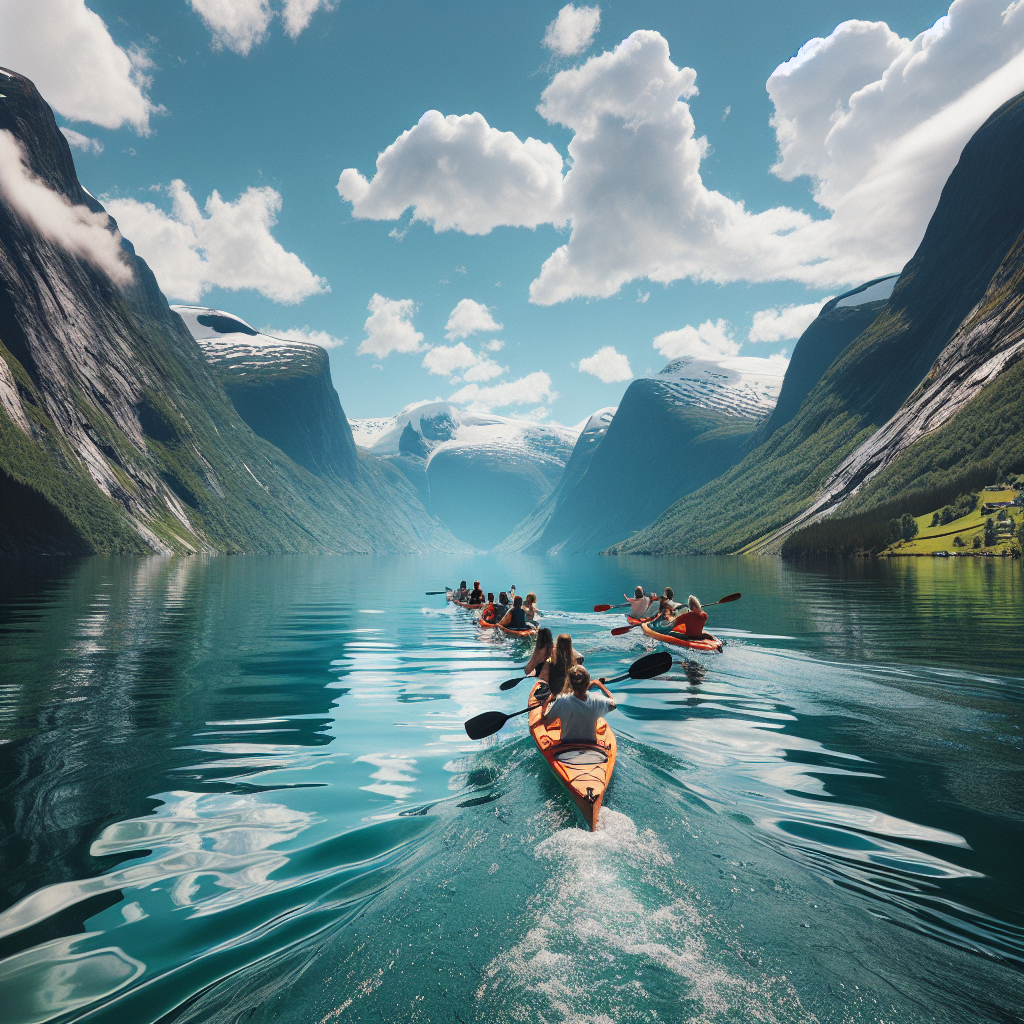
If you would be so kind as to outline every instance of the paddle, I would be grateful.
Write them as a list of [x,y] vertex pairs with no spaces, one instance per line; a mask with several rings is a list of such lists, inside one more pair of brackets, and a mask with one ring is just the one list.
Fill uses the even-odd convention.
[[[465,722],[465,729],[470,739],[477,740],[498,732],[508,720],[526,713],[539,705],[532,705],[511,715],[496,711],[485,712]],[[628,672],[608,680],[609,683],[621,681],[628,678],[639,679],[651,678],[669,671],[672,664],[672,656],[666,652],[657,652],[643,657],[632,664]]]
[[[708,605],[701,606],[705,608],[720,604],[732,602],[740,599],[741,593],[737,592],[726,596],[719,600]],[[623,627],[618,627],[611,630],[611,634],[615,636],[621,635],[642,624],[641,622]],[[643,622],[649,622],[658,616],[653,616],[643,620]]]
[[594,612],[602,612],[618,608],[624,607],[630,603],[625,601],[624,603],[615,605],[603,604],[594,606]]
[[443,590],[445,591],[425,592],[427,596],[436,596],[448,594],[448,590]]

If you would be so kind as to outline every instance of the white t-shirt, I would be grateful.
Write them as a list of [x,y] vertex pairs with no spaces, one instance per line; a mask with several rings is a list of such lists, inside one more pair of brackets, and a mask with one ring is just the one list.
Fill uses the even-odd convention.
[[608,713],[611,702],[602,694],[589,691],[585,702],[572,695],[557,697],[548,712],[548,716],[557,717],[561,720],[561,742],[596,743],[596,722]]
[[644,617],[651,603],[648,597],[644,596],[645,597],[630,599],[629,603],[631,608],[631,614],[633,617],[640,618]]

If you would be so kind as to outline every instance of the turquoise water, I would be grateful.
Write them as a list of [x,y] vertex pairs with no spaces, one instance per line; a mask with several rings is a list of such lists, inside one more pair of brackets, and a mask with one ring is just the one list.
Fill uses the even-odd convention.
[[[987,560],[910,560],[796,567],[767,559],[479,558],[219,558],[5,562],[0,568],[0,1004],[6,1024],[49,1021],[546,1021],[1020,1021],[1024,1002],[1024,785],[1024,605],[1020,564]],[[424,593],[474,573],[490,588],[536,589],[553,632],[570,631],[593,671],[620,673],[652,644],[636,631],[613,639],[620,616],[589,611],[639,583],[709,600],[740,590],[743,600],[713,609],[709,627],[728,642],[722,655],[689,655],[668,677],[619,684],[618,761],[598,832],[590,835],[533,748],[522,717],[485,742],[468,742],[461,723],[480,711],[524,708],[527,689],[497,690],[529,652],[506,638],[480,637],[468,614]]]

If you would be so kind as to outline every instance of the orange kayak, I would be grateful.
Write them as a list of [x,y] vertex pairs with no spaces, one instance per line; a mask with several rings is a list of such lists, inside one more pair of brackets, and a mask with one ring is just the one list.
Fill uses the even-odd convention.
[[673,630],[669,631],[656,629],[646,622],[641,622],[641,627],[646,635],[670,645],[684,647],[694,650],[710,652],[721,652],[724,645],[720,639],[710,634],[704,634],[698,638],[688,638],[684,629],[680,631]]
[[530,693],[529,729],[534,741],[554,775],[568,791],[591,831],[595,830],[604,795],[611,778],[616,758],[616,739],[605,719],[599,719],[597,726],[597,744],[576,743],[562,744],[560,740],[560,722],[556,721],[548,725],[541,724],[541,705],[537,703],[536,692],[542,684],[537,682]]
[[518,630],[498,624],[497,627],[502,633],[511,637],[523,639],[536,637],[537,633],[537,628],[530,628],[523,630]]

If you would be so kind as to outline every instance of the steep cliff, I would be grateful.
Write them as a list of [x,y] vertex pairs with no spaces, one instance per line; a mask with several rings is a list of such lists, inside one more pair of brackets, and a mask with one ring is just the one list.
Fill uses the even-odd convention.
[[[763,549],[776,543],[768,538],[806,511],[824,490],[833,491],[833,472],[909,401],[935,365],[935,382],[947,380],[937,404],[951,403],[962,384],[968,398],[974,385],[957,379],[960,361],[970,352],[968,377],[977,370],[982,381],[1000,365],[995,341],[1011,336],[983,328],[971,318],[981,314],[992,327],[1002,314],[985,305],[986,294],[1009,294],[997,281],[1013,265],[1013,253],[1024,224],[1024,101],[1020,95],[999,108],[972,137],[945,186],[918,251],[902,271],[891,296],[872,323],[833,362],[802,403],[797,414],[721,478],[678,502],[645,531],[614,546],[618,552],[722,552]],[[890,435],[920,436],[913,424],[935,422],[927,396],[923,396],[924,407],[910,410],[879,442],[881,452],[902,450]],[[871,473],[871,457],[860,468],[850,467],[851,487]],[[950,344],[949,364],[935,362]]]
[[[0,503],[0,551],[60,553],[201,551],[378,551],[452,547],[457,543],[421,506],[412,489],[364,460],[349,485],[317,478],[251,431],[236,411],[179,316],[170,310],[151,272],[94,199],[79,185],[68,145],[32,82],[12,72],[0,72]],[[381,522],[380,507],[389,508],[387,523]]]
[[674,501],[711,480],[741,458],[752,432],[773,409],[783,380],[779,377],[724,368],[717,364],[679,358],[666,366],[659,374],[632,381],[605,433],[576,478],[559,485],[559,495],[540,530],[537,522],[521,524],[507,544],[530,553],[557,552],[596,552],[606,545],[649,524]]
[[268,338],[234,315],[205,307],[172,305],[196,340],[237,412],[255,433],[270,442],[314,475],[350,482],[356,478],[358,457],[352,433],[332,381],[327,351],[315,344]]
[[488,414],[467,413],[445,402],[416,404],[387,419],[351,421],[357,444],[386,459],[418,489],[430,511],[439,517],[455,536],[482,550],[490,550],[554,488],[572,451],[577,434],[568,428],[534,423]]

